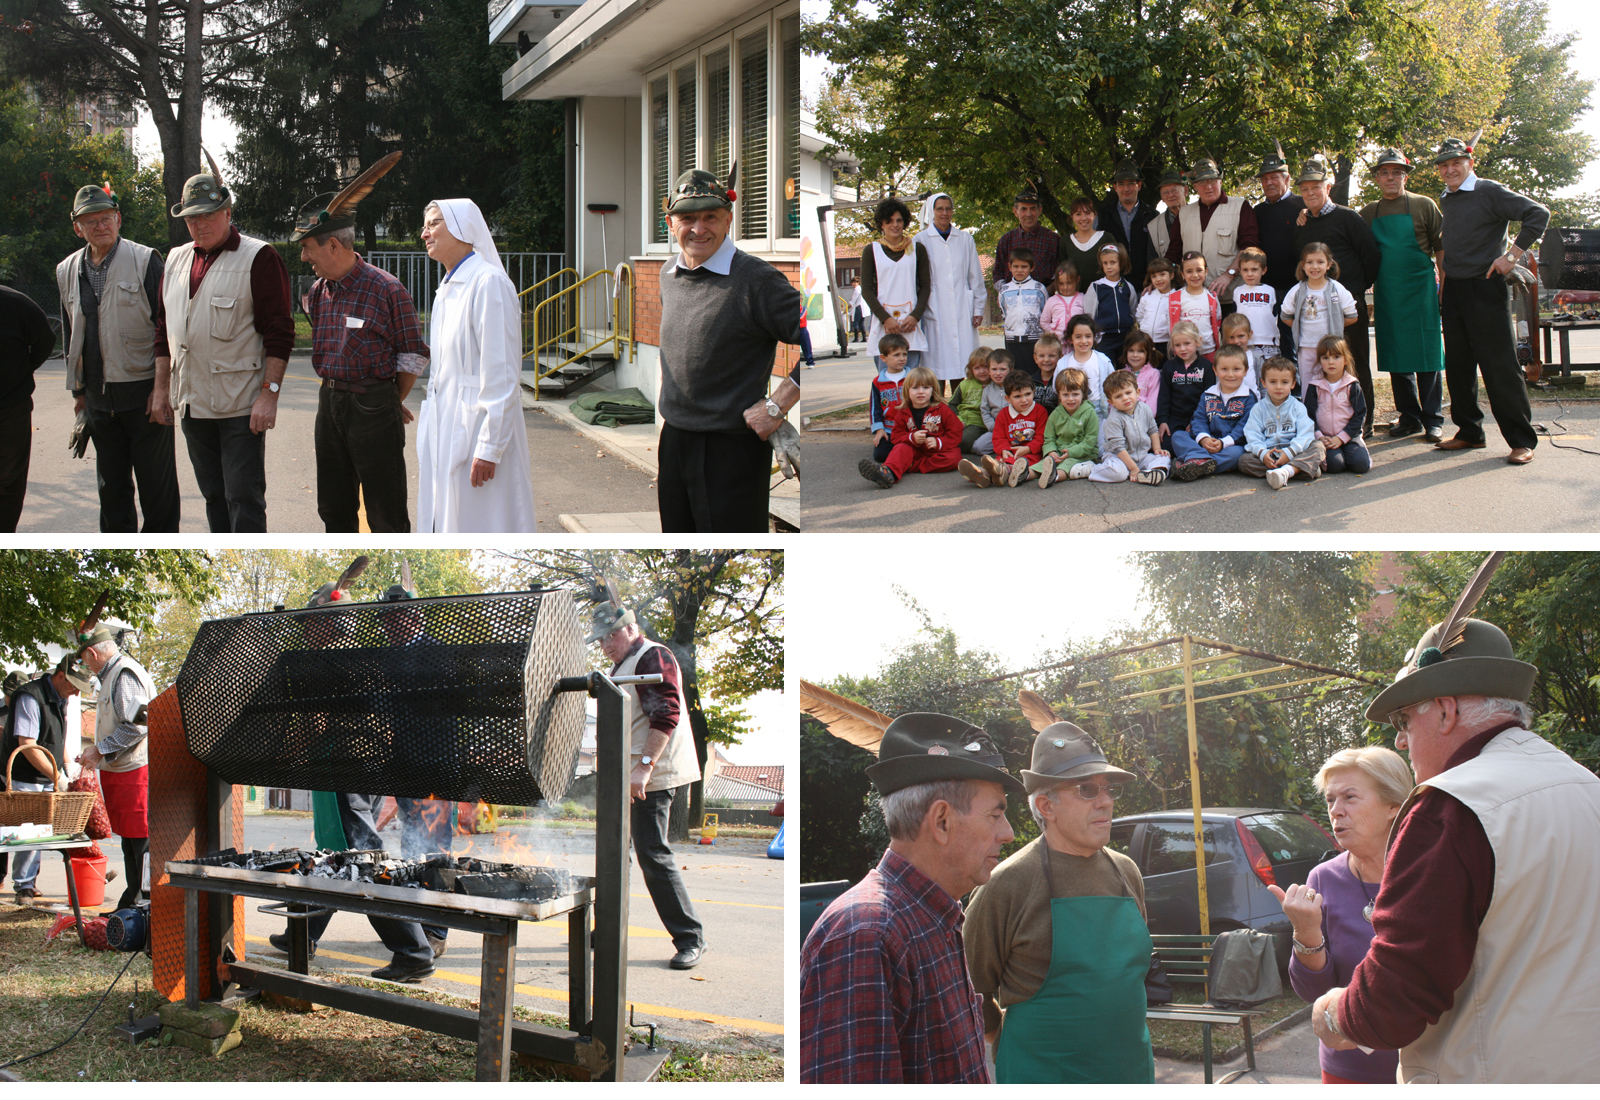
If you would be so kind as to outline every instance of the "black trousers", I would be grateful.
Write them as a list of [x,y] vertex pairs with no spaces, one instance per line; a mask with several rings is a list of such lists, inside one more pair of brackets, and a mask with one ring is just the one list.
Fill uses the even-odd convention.
[[1418,373],[1390,373],[1389,378],[1399,419],[1404,423],[1419,424],[1425,428],[1442,427],[1444,420],[1442,412],[1443,371],[1429,371]]
[[392,381],[371,382],[365,394],[334,390],[324,382],[320,390],[314,433],[317,468],[318,511],[328,533],[354,533],[359,530],[358,513],[364,498],[368,525],[373,533],[409,533],[411,529],[407,500],[404,421],[397,384]]
[[771,445],[751,431],[729,433],[684,431],[664,422],[659,440],[658,505],[663,532],[768,532],[768,501],[773,460]]
[[265,433],[251,432],[249,415],[219,419],[197,418],[185,411],[182,423],[188,451],[199,488],[205,500],[209,531],[214,532],[266,532],[264,455]]
[[1037,339],[1021,339],[1005,338],[1005,347],[1013,356],[1012,368],[1026,372],[1037,383],[1042,383],[1040,371],[1034,360],[1033,350],[1037,342]]
[[126,885],[118,903],[118,909],[130,907],[138,901],[142,891],[144,860],[149,850],[149,841],[147,837],[141,838],[121,838]]
[[94,446],[100,505],[100,531],[131,534],[138,531],[138,510],[135,500],[135,478],[138,486],[138,504],[144,512],[144,532],[178,532],[180,520],[180,498],[175,459],[175,427],[151,422],[145,407],[116,412],[89,405],[86,411]]
[[1371,361],[1370,334],[1370,321],[1364,299],[1358,298],[1356,322],[1344,328],[1343,336],[1349,346],[1357,380],[1366,403],[1367,412],[1364,427],[1365,433],[1370,437],[1375,407],[1375,399]]
[[0,408],[0,532],[16,532],[25,498],[31,454],[32,416],[33,402],[31,396]]
[[[432,951],[426,940],[423,927],[416,922],[369,915],[368,920],[384,945],[392,954],[394,963],[409,966],[432,965]],[[337,794],[336,799],[347,842],[355,849],[370,849],[383,847],[376,831],[373,810],[378,798],[374,796],[351,794]],[[309,917],[308,926],[313,945],[319,941],[331,920],[332,912]]]
[[667,840],[669,813],[675,790],[647,792],[645,799],[631,803],[631,828],[636,857],[658,915],[678,951],[705,945],[703,927],[695,911]]
[[1492,412],[1503,438],[1511,448],[1536,448],[1538,439],[1531,422],[1531,407],[1516,350],[1516,341],[1511,319],[1509,285],[1502,276],[1475,279],[1447,277],[1444,284],[1441,307],[1445,352],[1445,373],[1451,401],[1451,418],[1462,437],[1474,443],[1486,440],[1482,412],[1478,404],[1478,374],[1480,369]]

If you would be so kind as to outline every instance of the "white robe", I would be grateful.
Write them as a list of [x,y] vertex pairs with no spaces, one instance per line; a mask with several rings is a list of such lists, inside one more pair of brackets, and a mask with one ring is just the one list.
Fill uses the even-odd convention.
[[[532,480],[521,396],[521,310],[514,286],[501,268],[474,252],[437,288],[429,326],[431,365],[428,393],[418,417],[418,532],[530,532],[536,529]],[[469,481],[474,458],[496,463],[493,479],[474,489]]]
[[973,316],[982,316],[986,298],[986,290],[973,237],[965,231],[953,227],[947,240],[931,225],[916,235],[915,241],[924,245],[930,264],[930,289],[929,304],[921,323],[928,344],[922,361],[941,380],[965,379],[967,361],[977,344],[977,331],[971,324]]

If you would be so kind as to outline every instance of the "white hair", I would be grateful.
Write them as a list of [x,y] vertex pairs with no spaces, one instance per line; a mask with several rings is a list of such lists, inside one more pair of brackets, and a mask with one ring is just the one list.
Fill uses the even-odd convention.
[[86,648],[102,660],[109,660],[119,652],[119,648],[115,640],[105,639]]
[[1056,804],[1057,797],[1067,784],[1059,784],[1046,789],[1030,793],[1027,800],[1028,809],[1041,833],[1045,832],[1046,820],[1041,814],[1037,804],[1037,799],[1041,796],[1047,797],[1053,805]]
[[973,800],[978,792],[977,780],[941,780],[908,786],[881,796],[880,803],[891,839],[910,841],[916,840],[929,810],[936,801],[945,801],[961,814],[970,812]]
[[355,226],[347,226],[322,235],[325,240],[334,240],[353,250],[355,239]]
[[[1456,696],[1458,719],[1465,726],[1482,728],[1508,718],[1513,719],[1525,728],[1531,728],[1534,718],[1533,708],[1529,703],[1507,698],[1463,695]],[[1428,713],[1432,708],[1434,700],[1429,699],[1416,706],[1417,713]]]

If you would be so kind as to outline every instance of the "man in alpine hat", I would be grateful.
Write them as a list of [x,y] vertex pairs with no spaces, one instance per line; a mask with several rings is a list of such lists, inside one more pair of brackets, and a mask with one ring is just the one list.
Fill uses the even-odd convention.
[[1381,149],[1371,173],[1381,191],[1380,199],[1363,207],[1360,213],[1370,226],[1382,259],[1374,285],[1374,320],[1379,370],[1388,373],[1398,416],[1387,432],[1396,439],[1423,431],[1426,442],[1437,443],[1442,439],[1442,377],[1444,353],[1439,314],[1439,261],[1442,254],[1442,214],[1432,198],[1407,191],[1406,182],[1412,165],[1401,149]]
[[1594,848],[1600,833],[1600,778],[1532,731],[1534,715],[1529,703],[1539,669],[1515,658],[1512,644],[1497,626],[1468,616],[1500,555],[1487,560],[1445,621],[1425,631],[1392,683],[1366,709],[1367,720],[1394,726],[1397,748],[1408,752],[1418,786],[1398,813],[1372,918],[1374,938],[1346,988],[1333,988],[1314,1003],[1312,1021],[1319,1039],[1333,1049],[1398,1048],[1400,1082],[1593,1082],[1600,1079],[1600,1001],[1593,995],[1600,978],[1600,868]]
[[664,208],[680,251],[660,271],[661,320],[660,331],[661,386],[658,403],[663,423],[659,452],[658,502],[663,532],[767,532],[772,448],[768,440],[800,397],[798,364],[770,394],[777,343],[800,343],[801,293],[775,267],[736,248],[732,238],[735,166],[726,185],[710,172],[696,168],[682,174]]
[[1041,830],[1040,837],[1005,860],[967,905],[966,951],[974,984],[983,999],[985,1035],[994,1043],[997,1083],[1153,1083],[1153,1057],[1146,1020],[1145,980],[1153,947],[1145,919],[1143,878],[1133,860],[1108,848],[1116,795],[1136,777],[1110,764],[1089,734],[1070,722],[1055,722],[1035,735],[1031,769],[1022,772],[1029,808]]
[[[1289,167],[1280,144],[1275,141],[1275,152],[1265,155],[1258,169],[1257,177],[1263,191],[1263,200],[1252,208],[1257,223],[1261,250],[1267,255],[1267,268],[1262,281],[1274,290],[1277,303],[1282,303],[1297,281],[1296,270],[1298,259],[1295,244],[1296,223],[1305,207],[1303,200],[1291,188]],[[1252,333],[1252,343],[1257,345],[1277,342],[1280,353],[1292,359],[1298,356],[1293,344],[1292,330],[1278,318],[1271,333]]]
[[94,445],[102,532],[133,533],[140,529],[134,479],[144,514],[144,532],[178,532],[180,521],[180,496],[176,472],[173,425],[155,415],[155,334],[163,313],[161,295],[164,267],[159,251],[121,238],[120,200],[110,187],[87,184],[77,192],[72,210],[73,232],[87,244],[57,265],[56,273],[61,303],[68,389],[74,394],[75,412],[84,415]]
[[287,269],[278,252],[264,241],[242,235],[231,221],[233,197],[213,160],[209,170],[190,177],[170,216],[183,219],[193,241],[171,250],[165,270],[162,293],[164,312],[155,334],[156,375],[150,415],[169,425],[180,418],[211,532],[266,532],[265,433],[275,426],[279,393],[295,337]]
[[983,729],[942,714],[912,713],[899,716],[884,729],[877,762],[865,772],[879,793],[891,841],[878,866],[833,902],[813,926],[800,955],[802,1083],[988,1083],[980,1004],[968,971],[963,945],[961,897],[988,880],[1013,832],[1006,816],[1007,792],[1023,793],[1023,786],[1006,771],[999,749]]
[[[1470,143],[1452,137],[1443,142],[1434,161],[1447,188],[1440,200],[1443,244],[1441,309],[1446,374],[1456,435],[1435,445],[1442,450],[1483,449],[1486,445],[1477,381],[1480,368],[1494,419],[1511,451],[1506,461],[1516,466],[1531,463],[1537,443],[1526,386],[1516,352],[1516,338],[1512,323],[1508,277],[1525,252],[1543,237],[1549,222],[1548,208],[1496,182],[1479,178],[1473,170],[1475,145],[1482,133],[1481,128]],[[1509,222],[1521,222],[1516,240],[1507,247]]]
[[1259,247],[1260,239],[1253,208],[1241,198],[1228,196],[1225,192],[1219,167],[1213,159],[1201,158],[1192,168],[1189,177],[1200,201],[1180,207],[1165,257],[1180,272],[1183,252],[1193,250],[1201,252],[1205,257],[1210,280],[1208,287],[1217,297],[1225,313],[1233,313],[1232,288],[1239,280],[1236,263],[1237,254],[1245,248]]
[[80,657],[84,665],[99,678],[100,688],[95,709],[94,741],[77,758],[84,767],[97,769],[113,833],[121,837],[126,885],[117,908],[132,906],[140,897],[148,848],[148,725],[140,713],[157,694],[151,676],[140,663],[120,651],[117,632],[102,623],[80,638]]
[[1137,288],[1142,288],[1147,263],[1158,254],[1152,250],[1152,242],[1146,227],[1158,215],[1153,206],[1140,199],[1142,176],[1137,164],[1133,160],[1125,159],[1118,162],[1113,171],[1110,193],[1097,212],[1099,227],[1127,249],[1130,259],[1130,270],[1122,273]]
[[369,529],[375,533],[408,533],[411,529],[407,500],[405,424],[414,418],[403,404],[417,377],[427,369],[429,354],[410,294],[395,276],[364,261],[354,250],[356,206],[400,158],[398,150],[386,156],[337,193],[322,194],[301,209],[289,242],[300,242],[300,256],[317,275],[305,303],[312,325],[312,366],[321,379],[314,432],[318,511],[327,532],[352,533],[359,531],[358,512],[364,507]]
[[1003,281],[1008,278],[1010,253],[1013,248],[1028,248],[1033,254],[1032,277],[1048,287],[1053,279],[1060,252],[1060,238],[1055,231],[1041,224],[1042,204],[1035,184],[1028,180],[1015,196],[1013,209],[1018,225],[1001,236],[997,245],[995,265],[993,269],[995,281]]
[[697,967],[706,948],[704,927],[693,905],[668,842],[670,810],[678,789],[699,780],[701,771],[678,664],[669,648],[642,635],[635,613],[611,600],[595,607],[588,643],[600,642],[604,655],[613,662],[612,676],[662,675],[662,683],[622,685],[628,703],[627,716],[631,758],[630,783],[631,809],[630,827],[639,867],[660,920],[671,937],[676,952],[667,964],[675,970]]
[[1150,258],[1165,258],[1177,225],[1179,211],[1188,203],[1188,184],[1185,176],[1180,170],[1173,168],[1164,171],[1158,182],[1158,193],[1165,210],[1147,223],[1146,230],[1151,242]]

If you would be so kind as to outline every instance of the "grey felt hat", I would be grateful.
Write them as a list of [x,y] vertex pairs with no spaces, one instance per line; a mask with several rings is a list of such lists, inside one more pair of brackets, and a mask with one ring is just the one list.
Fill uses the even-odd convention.
[[1142,177],[1138,166],[1132,159],[1124,159],[1116,163],[1112,177],[1112,183],[1127,181],[1140,181]]
[[1459,642],[1441,652],[1438,644],[1442,623],[1430,627],[1407,655],[1406,664],[1397,672],[1395,682],[1381,692],[1366,708],[1366,719],[1387,724],[1391,715],[1400,709],[1432,698],[1468,695],[1528,701],[1538,673],[1537,666],[1516,659],[1509,638],[1497,627],[1483,620],[1467,619]]
[[1458,138],[1452,137],[1445,139],[1435,155],[1434,160],[1435,165],[1454,159],[1474,156],[1475,148],[1482,136],[1483,128],[1479,129],[1470,140],[1464,141]]
[[1126,771],[1109,764],[1098,745],[1089,734],[1071,722],[1051,723],[1037,734],[1034,742],[1030,769],[1022,771],[1022,780],[1029,795],[1063,783],[1101,775],[1133,782],[1137,777]]
[[1194,164],[1189,174],[1190,181],[1195,183],[1210,180],[1217,180],[1221,178],[1220,170],[1216,162],[1210,158],[1202,158]]
[[633,611],[609,602],[603,602],[595,607],[592,615],[591,632],[586,639],[586,643],[592,643],[625,626],[636,624],[637,618]]
[[1181,170],[1174,168],[1168,168],[1162,174],[1157,184],[1158,189],[1173,184],[1187,187],[1189,182],[1187,178]]
[[1308,158],[1303,162],[1299,173],[1295,180],[1296,185],[1306,182],[1323,182],[1327,180],[1331,173],[1325,160],[1319,156],[1313,156]]
[[70,216],[74,219],[85,214],[109,210],[119,210],[119,201],[117,196],[107,187],[90,184],[79,189],[75,196],[74,203]]
[[1402,150],[1392,147],[1381,149],[1372,166],[1373,170],[1389,165],[1393,165],[1403,168],[1409,173],[1413,166]]
[[899,716],[885,729],[879,749],[879,761],[865,770],[867,775],[882,796],[915,784],[948,780],[979,780],[999,783],[1012,793],[1024,794],[1023,785],[1005,769],[1003,757],[985,730],[954,717],[928,712],[914,712]]

